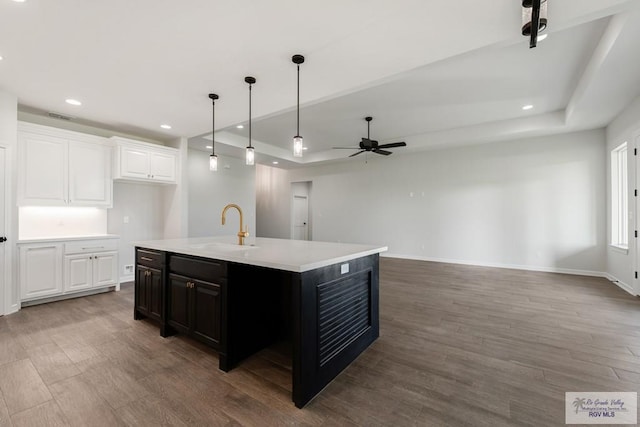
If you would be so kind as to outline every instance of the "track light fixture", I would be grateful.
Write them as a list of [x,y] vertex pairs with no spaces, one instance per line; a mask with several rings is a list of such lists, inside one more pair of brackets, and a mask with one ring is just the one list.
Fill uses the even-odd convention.
[[212,153],[210,157],[209,167],[210,171],[217,171],[218,165],[218,158],[215,152],[215,101],[220,97],[216,94],[210,92],[209,97],[212,101],[212,142]]
[[246,165],[254,165],[255,161],[255,156],[254,149],[252,146],[252,113],[251,109],[252,105],[252,97],[251,99],[252,91],[252,85],[256,83],[256,79],[250,76],[246,76],[244,81],[249,84],[249,145],[246,149]]
[[300,64],[304,63],[305,58],[301,55],[297,54],[292,56],[292,62],[297,65],[297,130],[296,135],[293,139],[293,157],[303,157],[303,138],[300,134],[300,118],[299,114],[300,100]]

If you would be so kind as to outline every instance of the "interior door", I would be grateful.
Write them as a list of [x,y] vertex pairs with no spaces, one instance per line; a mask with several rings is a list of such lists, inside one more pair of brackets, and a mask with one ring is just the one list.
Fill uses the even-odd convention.
[[294,228],[294,233],[293,240],[308,240],[308,197],[306,196],[294,195],[293,204],[293,208],[294,216],[293,220]]
[[5,158],[6,157],[4,148],[0,148],[0,315],[3,315],[5,311],[5,302],[4,300],[6,280],[5,274],[8,270],[6,265],[8,248],[5,242],[6,236],[6,218],[5,213],[6,209],[5,190],[6,171],[8,168],[6,167]]
[[[634,188],[640,190],[640,154],[632,157],[635,161],[635,175],[636,183]],[[635,214],[635,230],[640,230],[640,197],[630,198],[635,200],[636,205]],[[636,244],[635,258],[636,256],[635,265],[635,271],[640,271],[640,238],[631,239]],[[628,147],[628,150],[635,149],[640,150],[640,132],[634,136],[634,143],[633,147]],[[640,280],[637,276],[634,282],[634,288],[633,290],[636,296],[640,296]],[[630,205],[628,209],[631,209]]]

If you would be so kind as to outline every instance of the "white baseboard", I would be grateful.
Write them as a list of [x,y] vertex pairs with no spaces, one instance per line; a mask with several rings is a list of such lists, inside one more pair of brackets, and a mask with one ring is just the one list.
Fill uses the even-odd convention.
[[610,274],[607,273],[605,277],[612,282],[625,291],[634,296],[637,296],[632,286],[626,283],[619,280],[614,276]]
[[452,259],[447,259],[409,255],[386,253],[382,253],[381,257],[398,258],[425,261],[444,263],[485,267],[509,269],[545,272],[598,277],[608,277],[607,273],[598,271],[571,269],[551,267],[538,266],[491,263],[472,261],[468,261]]
[[135,280],[135,276],[133,275],[129,275],[125,276],[121,276],[120,279],[120,283],[132,282]]

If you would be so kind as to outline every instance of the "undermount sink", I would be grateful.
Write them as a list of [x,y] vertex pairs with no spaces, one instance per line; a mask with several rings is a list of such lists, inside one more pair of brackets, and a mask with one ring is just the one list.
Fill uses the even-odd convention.
[[209,243],[195,244],[189,245],[190,248],[195,249],[200,249],[222,251],[242,251],[250,249],[254,249],[258,247],[254,245],[242,245],[232,244],[213,242],[214,243]]

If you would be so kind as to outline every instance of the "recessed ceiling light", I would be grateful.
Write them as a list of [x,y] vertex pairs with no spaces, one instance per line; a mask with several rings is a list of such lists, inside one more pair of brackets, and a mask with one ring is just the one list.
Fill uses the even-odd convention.
[[79,101],[74,99],[66,99],[66,101],[65,102],[71,105],[77,106],[81,106],[83,104]]
[[210,145],[205,146],[206,149],[210,149],[214,148]]
[[26,1],[27,0],[12,0],[15,2],[22,3]]
[[278,163],[280,162],[276,161],[271,162],[275,165],[280,164]]
[[303,147],[303,150],[308,150],[308,147]]
[[537,41],[539,42],[545,40],[548,36],[548,34],[542,34],[537,37]]
[[164,129],[171,129],[172,127],[170,125],[166,124],[162,124],[160,127]]
[[533,105],[529,105],[531,104],[528,105],[524,105],[522,108],[522,110],[529,110],[533,109]]
[[239,129],[243,129],[245,127],[242,125],[237,125],[236,127]]
[[2,58],[4,57],[0,56],[0,61],[4,59]]

